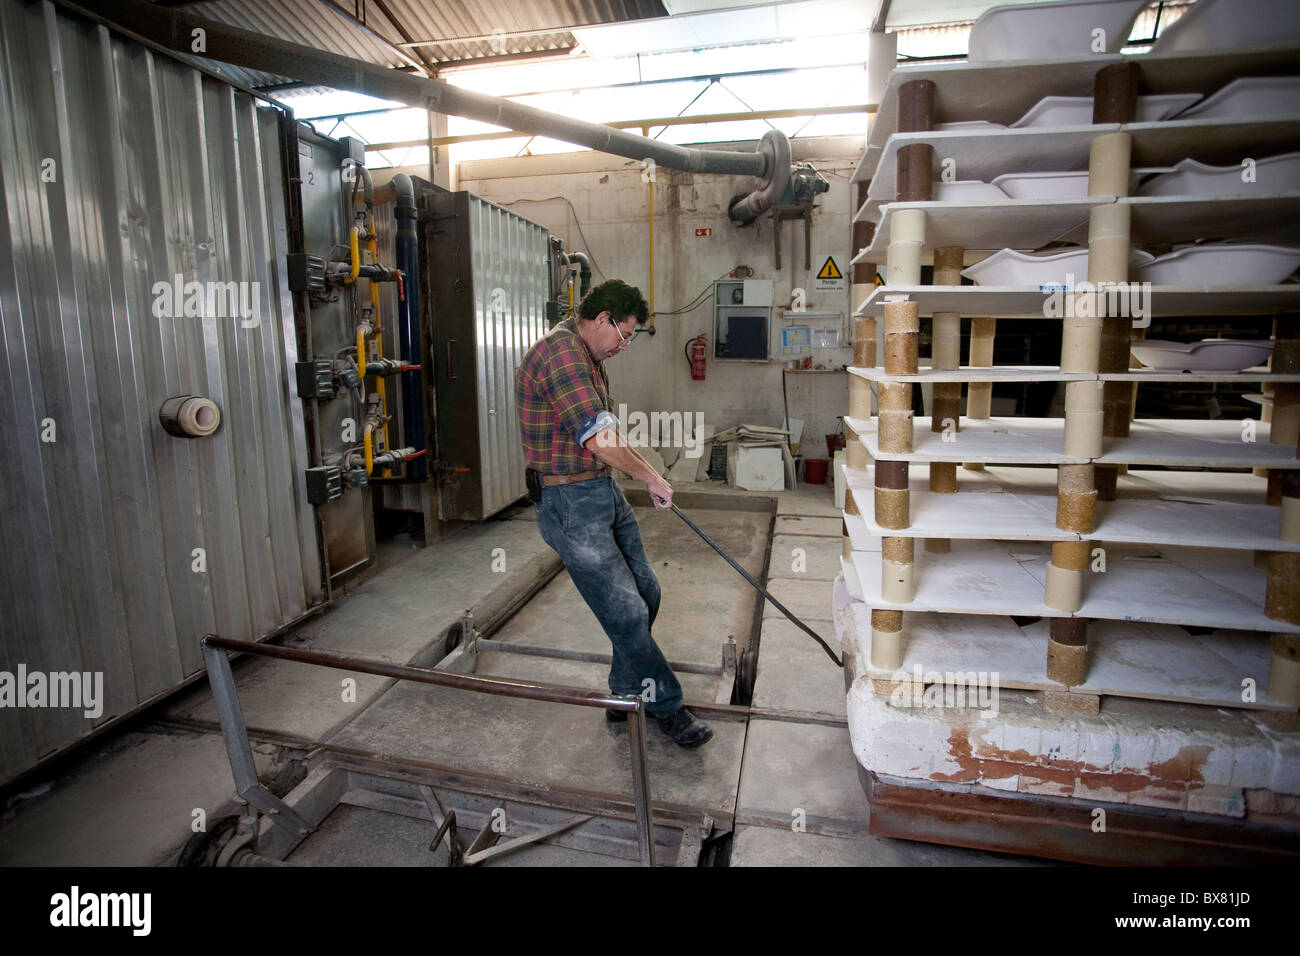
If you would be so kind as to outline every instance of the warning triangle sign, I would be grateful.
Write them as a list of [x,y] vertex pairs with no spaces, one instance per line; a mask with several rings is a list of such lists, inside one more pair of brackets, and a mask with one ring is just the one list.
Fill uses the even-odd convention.
[[874,284],[877,288],[885,285],[884,277],[878,272],[875,274]]
[[818,279],[836,280],[844,278],[834,261],[832,256],[829,255],[816,277]]

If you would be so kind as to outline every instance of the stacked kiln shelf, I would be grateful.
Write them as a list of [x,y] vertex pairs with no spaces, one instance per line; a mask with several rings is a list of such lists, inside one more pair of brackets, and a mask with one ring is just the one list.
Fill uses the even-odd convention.
[[1071,612],[1047,605],[1044,596],[1049,549],[1024,542],[954,541],[950,553],[925,555],[917,575],[914,599],[902,603],[884,597],[881,582],[884,572],[882,552],[855,552],[844,572],[850,593],[872,608],[949,613],[991,614],[1164,623],[1191,627],[1232,628],[1300,634],[1300,626],[1269,618],[1263,611],[1266,574],[1252,565],[1251,555],[1231,563],[1215,563],[1215,549],[1169,550],[1143,546],[1106,544],[1091,561],[1099,566],[1086,583],[1080,608]]
[[[855,316],[881,316],[886,296],[905,295],[918,303],[920,316],[931,316],[937,312],[964,312],[971,315],[993,315],[1006,318],[1045,318],[1043,293],[1038,288],[994,286],[937,286],[902,285],[876,288],[855,310]],[[1220,315],[1258,315],[1300,307],[1300,285],[1236,287],[1154,286],[1150,289],[1151,317],[1157,318],[1202,313]],[[1209,380],[1232,380],[1228,377]]]
[[[1300,645],[1300,468],[1294,431],[1300,388],[1300,323],[1279,320],[1275,370],[1188,375],[1129,368],[1130,321],[1051,309],[1045,288],[960,286],[960,269],[998,248],[1037,249],[1057,241],[1087,244],[1093,269],[1075,280],[1126,282],[1132,245],[1177,243],[1215,235],[1266,241],[1300,241],[1300,193],[1250,193],[1238,199],[1129,198],[1133,170],[1192,158],[1221,166],[1296,148],[1300,117],[1129,122],[1136,93],[1213,92],[1238,75],[1300,73],[1300,51],[1272,49],[1157,57],[1086,57],[1055,62],[899,68],[891,78],[858,172],[854,240],[855,358],[851,372],[843,592],[837,592],[836,613],[850,675],[850,730],[872,794],[897,785],[973,787],[1243,816],[1246,789],[1298,795],[1296,735],[1260,736],[1251,720],[1296,720]],[[1272,422],[1132,420],[1133,382],[1220,382],[1273,391]],[[1194,286],[1150,286],[1148,315],[1271,315],[1300,310],[1300,286]],[[1087,199],[935,202],[930,187],[954,165],[957,180],[984,180],[1009,172],[1090,170]],[[950,675],[994,672],[1006,687],[1030,693],[1000,717],[900,710],[892,695],[901,687],[951,685]],[[1060,366],[992,366],[993,315],[1062,322]],[[933,130],[933,122],[1013,121],[1045,95],[1095,95],[1095,124],[1047,129]],[[988,399],[996,382],[1058,382],[1066,395],[1064,419],[991,418]],[[931,368],[920,364],[921,316],[933,316]],[[913,385],[926,382],[932,417],[912,417]],[[902,831],[950,840],[944,810],[930,831],[910,825]],[[959,352],[961,317],[972,317],[969,364]],[[1260,761],[1257,774],[1224,770],[1224,761]],[[1188,769],[1186,748],[1207,754],[1205,766]],[[873,827],[894,811],[873,800]],[[920,285],[921,265],[934,263],[934,285]],[[876,263],[887,284],[870,287]]]
[[[1207,480],[1202,497],[1189,495],[1157,500],[1123,498],[1098,504],[1097,528],[1087,535],[1058,528],[1055,523],[1056,497],[1054,488],[1044,487],[1033,491],[1009,489],[991,493],[964,489],[953,495],[914,490],[911,499],[911,523],[908,529],[891,530],[874,521],[874,495],[869,484],[859,484],[864,478],[870,482],[870,471],[857,472],[848,484],[860,512],[854,517],[872,536],[895,534],[912,537],[988,540],[1092,540],[1104,542],[1235,549],[1300,551],[1300,544],[1279,540],[1280,509],[1264,504],[1215,500],[1213,483]],[[979,499],[968,498],[969,494],[985,494]]]
[[[915,418],[913,452],[884,451],[879,436],[868,431],[864,419],[846,416],[846,424],[864,438],[869,454],[878,461],[1033,464],[1114,464],[1193,468],[1247,468],[1300,469],[1293,446],[1270,444],[1268,423],[1253,425],[1253,438],[1244,441],[1242,422],[1153,419],[1133,421],[1129,438],[1105,438],[1101,455],[1092,458],[1065,454],[1065,419],[997,417],[976,420],[962,419],[960,430],[932,431],[930,417]],[[1093,374],[1082,380],[1098,380]]]
[[[1269,643],[1250,633],[1225,629],[1197,635],[1171,625],[1100,621],[1089,639],[1095,638],[1100,653],[1085,682],[1067,691],[1085,697],[1120,697],[1289,713],[1292,708],[1271,699],[1262,689],[1256,700],[1243,704],[1241,682],[1214,676],[1229,672],[1252,678],[1262,688],[1269,664]],[[902,675],[911,679],[919,669],[923,683],[942,682],[943,675],[994,673],[1002,690],[1061,691],[1061,686],[1046,678],[1036,663],[1046,654],[1047,626],[1044,621],[1017,626],[1010,617],[975,614],[963,615],[917,612],[910,621],[910,638],[900,668],[889,670],[864,665],[866,677],[891,684]],[[869,655],[870,622],[861,605],[852,605],[852,623],[860,643]]]
[[1190,241],[1209,234],[1231,234],[1243,240],[1266,243],[1285,240],[1300,209],[1300,192],[1209,198],[1157,197],[1104,197],[962,201],[893,202],[881,208],[882,215],[870,245],[856,253],[851,261],[885,262],[895,214],[911,209],[926,213],[928,241],[935,247],[958,244],[968,251],[995,251],[1006,247],[1031,251],[1058,241],[1086,241],[1090,210],[1100,205],[1121,204],[1129,207],[1134,237],[1140,241],[1173,242]]

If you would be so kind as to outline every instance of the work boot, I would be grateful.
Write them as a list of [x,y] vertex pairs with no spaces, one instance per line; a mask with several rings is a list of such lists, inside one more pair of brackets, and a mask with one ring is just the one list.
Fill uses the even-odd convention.
[[709,741],[713,735],[712,729],[683,706],[670,715],[656,719],[663,732],[679,745],[685,748],[697,747]]

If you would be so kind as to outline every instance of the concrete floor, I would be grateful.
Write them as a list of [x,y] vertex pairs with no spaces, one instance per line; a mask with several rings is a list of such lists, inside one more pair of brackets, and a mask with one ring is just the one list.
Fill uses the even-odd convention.
[[[717,736],[699,750],[683,751],[652,727],[647,741],[650,778],[655,803],[735,823],[731,865],[971,865],[1014,862],[1016,858],[867,836],[868,812],[847,737],[842,673],[814,642],[766,603],[763,614],[752,715],[710,719]],[[319,744],[391,755],[414,766],[432,765],[580,794],[630,794],[626,727],[607,725],[600,710],[510,699],[355,674],[355,700],[346,698],[339,671],[259,658],[233,663],[240,699],[263,780],[279,775],[288,786],[289,758]],[[235,811],[234,788],[206,681],[174,696],[133,726],[91,745],[45,782],[11,798],[0,817],[0,865],[162,865],[174,860],[201,810],[209,822]],[[539,537],[532,508],[521,507],[422,550],[400,539],[382,545],[381,571],[347,590],[330,610],[300,625],[284,643],[400,662],[434,664],[440,639],[467,609],[486,620],[558,561]],[[840,552],[840,519],[829,484],[756,497],[777,499],[776,512],[739,508],[750,495],[714,482],[677,488],[682,509],[756,577],[769,553],[771,592],[824,638],[831,638],[830,591]],[[671,662],[717,668],[729,636],[746,647],[756,606],[753,589],[671,513],[638,506],[643,538],[665,593],[655,635]],[[427,852],[428,823],[374,810],[342,805],[293,856],[294,863],[370,865],[442,865],[443,857]],[[492,638],[567,651],[608,653],[608,641],[563,571]],[[608,666],[599,663],[492,651],[479,654],[477,673],[605,691]],[[536,845],[493,865],[622,865],[620,860],[570,848]],[[713,703],[719,679],[712,673],[679,673],[689,703]],[[506,570],[491,571],[497,548],[505,549]]]

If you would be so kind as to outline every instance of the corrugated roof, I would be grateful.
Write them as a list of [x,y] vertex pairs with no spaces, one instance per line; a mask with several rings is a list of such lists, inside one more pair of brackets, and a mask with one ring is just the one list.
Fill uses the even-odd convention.
[[413,41],[438,40],[436,45],[415,47],[436,63],[460,62],[497,56],[563,50],[577,45],[569,28],[668,16],[661,0],[543,0],[522,4],[501,0],[453,0],[431,4],[425,0],[385,0],[387,7],[404,26]]
[[[327,0],[206,0],[188,5],[187,12],[205,19],[352,58],[393,67],[406,65],[405,52],[395,49],[393,42],[373,25],[368,29],[355,22],[349,15]],[[196,57],[207,68],[239,85],[255,88],[291,82],[294,78],[253,70]]]
[[386,6],[412,36],[413,40],[451,40],[467,37],[491,37],[496,30],[505,33],[507,45],[513,40],[507,35],[535,31],[561,33],[569,28],[668,16],[661,0],[537,0],[524,4],[506,0],[449,0],[432,3],[427,0],[384,0]]
[[193,15],[291,42],[369,62],[396,67],[407,62],[392,46],[396,35],[372,6],[369,26],[362,26],[340,7],[323,0],[207,0],[187,6]]
[[[194,15],[295,43],[389,67],[422,64],[462,63],[502,56],[567,50],[578,45],[569,28],[668,16],[661,0],[538,0],[525,4],[500,0],[368,0],[362,7],[363,24],[355,19],[353,3],[335,3],[330,0],[202,0],[187,6]],[[238,84],[255,87],[287,82],[290,78],[214,63],[211,67]],[[404,46],[408,40],[420,45]]]

